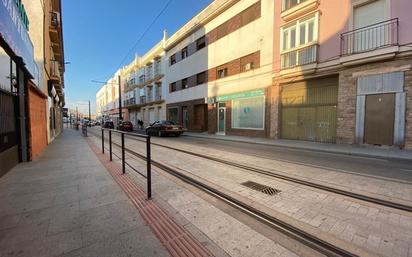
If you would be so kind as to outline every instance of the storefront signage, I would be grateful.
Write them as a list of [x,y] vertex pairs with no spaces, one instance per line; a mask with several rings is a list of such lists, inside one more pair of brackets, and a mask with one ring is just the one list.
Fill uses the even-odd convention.
[[258,89],[260,90],[256,90],[250,91],[237,93],[225,95],[220,96],[216,97],[216,101],[218,102],[222,102],[235,99],[243,98],[247,98],[260,96],[264,96],[265,94],[264,89]]
[[9,46],[16,56],[21,57],[27,69],[33,77],[37,77],[37,68],[33,56],[33,45],[31,41],[28,33],[29,23],[25,9],[20,0],[0,0],[0,36]]

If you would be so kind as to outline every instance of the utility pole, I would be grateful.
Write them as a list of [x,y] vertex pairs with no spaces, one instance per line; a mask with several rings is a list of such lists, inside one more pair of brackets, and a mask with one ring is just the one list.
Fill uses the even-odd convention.
[[119,122],[122,121],[123,117],[122,119],[122,100],[121,93],[122,95],[121,88],[121,78],[119,74],[118,77],[118,81],[119,91],[118,89],[119,93]]
[[89,105],[89,122],[91,122],[91,116],[90,103],[90,99],[88,103]]

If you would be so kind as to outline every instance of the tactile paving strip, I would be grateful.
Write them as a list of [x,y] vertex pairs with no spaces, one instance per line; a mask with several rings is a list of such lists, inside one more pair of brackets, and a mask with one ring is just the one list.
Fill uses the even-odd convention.
[[213,256],[213,254],[196,240],[191,234],[178,224],[162,209],[152,201],[146,201],[146,193],[137,185],[133,181],[127,174],[122,175],[121,167],[114,162],[110,162],[108,157],[101,153],[101,151],[90,139],[86,139],[87,142],[101,162],[126,194],[156,235],[172,256],[181,256],[194,257]]

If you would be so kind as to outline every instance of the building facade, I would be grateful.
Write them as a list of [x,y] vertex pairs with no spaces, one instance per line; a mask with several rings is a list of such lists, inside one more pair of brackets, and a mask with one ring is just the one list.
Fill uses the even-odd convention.
[[273,1],[261,0],[246,0],[242,1],[214,1],[167,40],[166,55],[169,62],[165,80],[169,87],[167,98],[167,118],[181,124],[190,131],[203,131],[228,135],[269,136],[270,126],[270,103],[268,99],[272,82],[272,65],[274,10]]
[[124,97],[124,106],[128,109],[129,115],[129,119],[135,127],[138,127],[138,120],[143,121],[143,125],[144,127],[158,120],[162,120],[166,119],[165,102],[163,97],[165,94],[164,78],[165,64],[165,53],[164,49],[166,36],[164,32],[164,38],[143,56],[141,57],[137,56],[134,61],[123,69],[122,77],[125,84]]
[[[49,141],[48,125],[49,107],[55,108],[54,117],[61,116],[61,108],[64,104],[63,79],[64,66],[63,41],[61,26],[57,23],[54,32],[56,45],[51,45],[49,35],[51,22],[50,17],[56,13],[61,14],[60,1],[1,1],[0,6],[0,137],[0,175],[2,175],[19,162],[33,160],[45,148]],[[58,71],[59,80],[52,83],[49,78],[45,75],[50,65],[50,56],[55,57],[60,67]],[[52,90],[56,95],[49,97]],[[50,83],[54,87],[49,87]]]
[[412,8],[412,2],[405,0],[348,0],[340,1],[339,5],[332,1],[314,0],[277,0],[275,8],[275,22],[273,60],[272,119],[271,137],[278,138],[344,144],[361,144],[412,148],[412,115],[411,110],[412,102],[411,93],[412,35],[409,28],[412,24],[412,19],[405,10]]
[[[122,94],[120,101],[124,100],[124,95],[125,83],[122,79],[123,69],[119,69],[99,90],[96,95],[96,109],[97,117],[103,121],[110,120],[114,122],[114,124],[118,124],[119,120],[119,92],[119,88]],[[121,110],[121,115],[123,120],[128,120],[128,111],[122,103]],[[120,88],[118,87],[120,82]]]

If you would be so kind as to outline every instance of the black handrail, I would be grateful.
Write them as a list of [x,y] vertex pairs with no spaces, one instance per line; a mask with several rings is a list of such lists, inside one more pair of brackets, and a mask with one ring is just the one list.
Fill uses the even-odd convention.
[[[122,162],[122,174],[126,174],[126,165],[128,166],[141,175],[146,178],[147,182],[147,198],[151,200],[151,145],[150,136],[148,135],[139,134],[128,132],[113,129],[101,128],[102,136],[101,134],[102,142],[102,152],[104,155],[104,132],[107,131],[109,132],[109,153],[110,161],[112,161],[112,153],[113,155],[112,146],[112,132],[117,133],[121,135],[121,157],[119,158]],[[139,172],[129,164],[125,161],[125,135],[136,137],[145,138],[146,140],[146,155],[147,173],[148,174],[144,175]]]
[[397,17],[393,19],[387,20],[350,31],[341,34],[341,56],[371,51],[381,48],[385,47],[398,45],[399,39],[399,21]]

